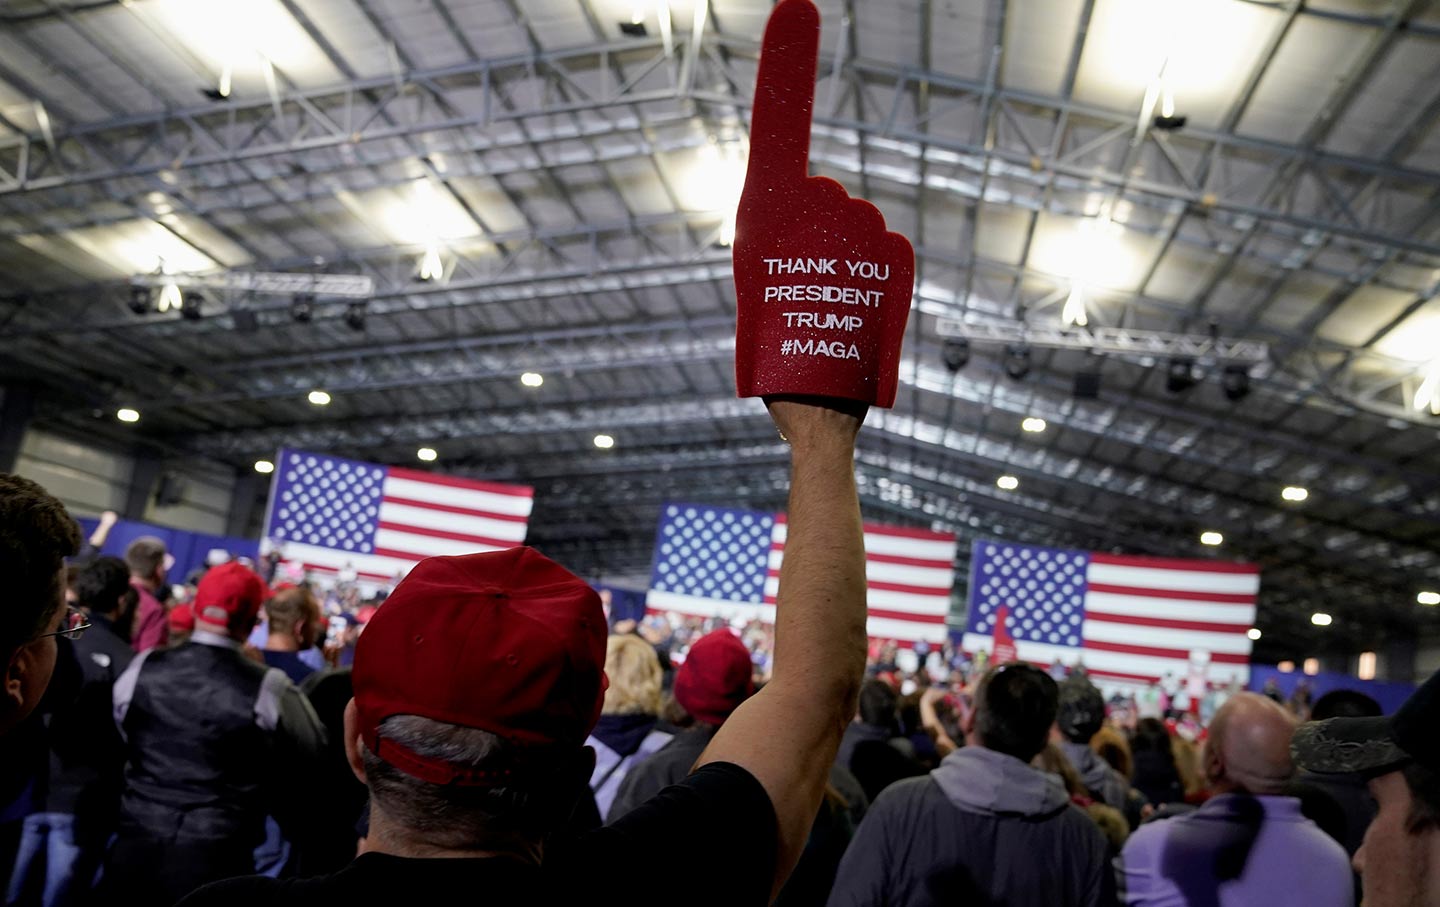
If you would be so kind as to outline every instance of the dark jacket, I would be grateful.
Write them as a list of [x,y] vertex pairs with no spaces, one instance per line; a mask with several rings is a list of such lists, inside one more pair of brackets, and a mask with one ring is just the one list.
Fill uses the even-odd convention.
[[105,844],[113,831],[121,793],[124,745],[112,718],[112,688],[135,655],[127,635],[121,633],[112,621],[101,615],[93,615],[91,628],[72,643],[83,677],[77,697],[67,706],[59,709],[50,717],[50,785],[46,803],[47,811],[75,815],[75,837],[84,844]]
[[126,740],[125,784],[116,843],[105,871],[110,896],[142,901],[162,899],[234,873],[234,867],[253,862],[251,852],[265,837],[265,816],[274,815],[287,830],[310,811],[303,786],[316,770],[326,735],[310,705],[282,671],[249,660],[233,640],[198,630],[190,642],[173,649],[154,649],[138,655],[114,686],[115,717]]
[[869,811],[842,862],[829,901],[830,907],[989,905],[1012,907],[1106,907],[1114,903],[1114,880],[1107,861],[1107,845],[1097,826],[1070,801],[1058,777],[1043,773],[1014,757],[971,745],[948,755],[928,777],[902,781],[887,789]]
[[606,824],[612,824],[666,787],[679,782],[687,776],[717,731],[719,726],[703,723],[698,723],[675,735],[671,740],[646,759],[630,767],[605,817]]

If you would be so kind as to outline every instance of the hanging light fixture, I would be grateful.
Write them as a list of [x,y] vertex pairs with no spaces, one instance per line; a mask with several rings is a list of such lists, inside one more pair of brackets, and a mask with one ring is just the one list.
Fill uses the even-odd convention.
[[1072,283],[1070,293],[1062,311],[1062,320],[1064,325],[1084,327],[1088,324],[1088,319],[1085,304],[1085,292],[1083,284],[1077,281]]

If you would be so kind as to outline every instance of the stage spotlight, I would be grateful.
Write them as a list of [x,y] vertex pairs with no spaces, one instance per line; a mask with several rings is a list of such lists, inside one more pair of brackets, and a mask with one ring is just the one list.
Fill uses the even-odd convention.
[[1222,386],[1224,394],[1229,401],[1238,402],[1250,394],[1250,375],[1247,367],[1243,365],[1233,364],[1225,367],[1222,376]]
[[183,295],[180,309],[182,317],[188,320],[197,321],[201,319],[204,300],[203,296],[197,292],[191,292]]
[[135,315],[146,315],[154,310],[154,306],[151,289],[145,286],[131,285],[128,306]]
[[1013,344],[1006,347],[1004,367],[1006,374],[1013,379],[1020,380],[1024,378],[1029,374],[1031,366],[1031,351],[1029,345],[1019,344]]
[[1170,360],[1167,371],[1166,384],[1166,390],[1174,395],[1191,389],[1197,382],[1194,367],[1194,360],[1187,358],[1176,357]]
[[344,315],[344,323],[351,329],[358,332],[363,332],[366,326],[367,304],[363,301],[357,301],[348,304]]
[[941,355],[942,364],[949,372],[956,373],[967,365],[971,354],[969,338],[958,338],[948,339],[942,344]]
[[301,293],[296,295],[292,298],[291,313],[292,319],[298,323],[309,323],[313,320],[316,297],[312,294]]

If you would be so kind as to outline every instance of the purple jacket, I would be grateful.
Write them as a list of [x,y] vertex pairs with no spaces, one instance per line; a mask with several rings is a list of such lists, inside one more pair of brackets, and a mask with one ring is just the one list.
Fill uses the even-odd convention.
[[1147,907],[1246,907],[1253,905],[1303,904],[1307,907],[1353,907],[1354,880],[1345,850],[1300,813],[1300,800],[1290,797],[1229,794],[1214,797],[1193,813],[1144,825],[1127,841],[1122,854],[1126,904]]

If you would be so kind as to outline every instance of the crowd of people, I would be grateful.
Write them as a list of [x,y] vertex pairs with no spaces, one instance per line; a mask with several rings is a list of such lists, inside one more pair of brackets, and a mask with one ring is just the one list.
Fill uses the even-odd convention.
[[1080,666],[984,665],[947,646],[915,652],[865,638],[864,558],[852,460],[859,415],[799,401],[773,401],[770,412],[793,450],[789,529],[774,627],[653,618],[611,624],[593,588],[531,548],[424,560],[378,605],[362,606],[351,591],[322,595],[265,565],[218,558],[167,603],[167,552],[157,539],[139,538],[121,558],[98,556],[109,521],[86,540],[62,505],[33,482],[0,474],[0,571],[10,582],[0,621],[7,670],[0,708],[0,859],[8,868],[7,905],[385,903],[435,890],[488,901],[826,905],[1258,905],[1438,907],[1440,894],[1440,675],[1430,678],[1393,717],[1353,690],[1288,704],[1229,687],[1179,699],[1166,683],[1107,698]]

